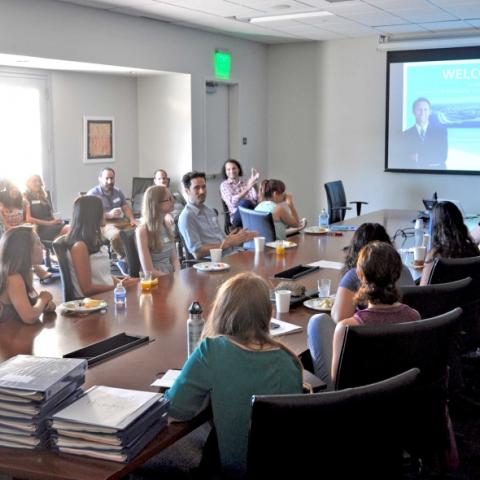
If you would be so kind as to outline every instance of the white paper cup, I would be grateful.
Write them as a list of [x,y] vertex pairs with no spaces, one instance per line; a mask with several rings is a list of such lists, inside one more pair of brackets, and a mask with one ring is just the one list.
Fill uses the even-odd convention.
[[222,256],[222,249],[220,248],[213,248],[215,249],[210,249],[210,251],[211,261],[216,263],[221,262]]
[[427,233],[426,232],[423,236],[422,244],[423,248],[424,246],[427,250],[430,242],[430,235]]
[[422,246],[418,246],[414,248],[414,264],[418,265],[422,265],[424,263],[426,252],[426,247]]
[[414,228],[417,229],[423,229],[423,223],[422,219],[419,218],[417,219],[416,220]]
[[265,245],[265,237],[255,237],[254,240],[255,250],[256,252],[260,252],[264,251]]
[[289,312],[291,295],[291,291],[287,290],[280,290],[275,292],[276,308],[276,312],[279,313],[285,313]]

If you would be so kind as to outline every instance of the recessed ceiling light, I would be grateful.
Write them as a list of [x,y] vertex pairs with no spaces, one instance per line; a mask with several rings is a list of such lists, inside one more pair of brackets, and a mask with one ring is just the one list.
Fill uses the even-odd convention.
[[251,23],[256,23],[277,21],[297,19],[314,17],[329,16],[333,15],[332,13],[324,11],[316,11],[312,12],[303,12],[287,14],[272,15],[266,16],[253,17],[248,20]]

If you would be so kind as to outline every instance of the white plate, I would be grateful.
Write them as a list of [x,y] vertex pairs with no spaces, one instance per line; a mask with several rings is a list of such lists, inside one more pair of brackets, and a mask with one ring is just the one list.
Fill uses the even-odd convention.
[[328,233],[329,231],[328,229],[323,227],[317,226],[309,226],[311,227],[307,227],[302,231],[307,234],[318,235],[322,235]]
[[226,263],[222,262],[203,262],[201,263],[193,264],[193,267],[198,270],[201,271],[207,272],[212,271],[219,271],[228,270],[230,267],[230,265]]
[[297,246],[298,245],[294,242],[289,241],[285,240],[279,240],[275,241],[266,243],[266,246],[273,248],[275,248],[283,243],[284,248],[288,249],[289,248],[293,248]]
[[106,301],[86,298],[82,300],[76,300],[64,303],[59,306],[68,312],[81,313],[88,313],[107,308],[108,305]]
[[324,298],[314,298],[303,301],[303,305],[314,310],[324,312],[330,312],[334,301],[335,295],[330,295],[329,299],[331,303],[329,307],[325,307],[323,303],[322,302],[326,299]]

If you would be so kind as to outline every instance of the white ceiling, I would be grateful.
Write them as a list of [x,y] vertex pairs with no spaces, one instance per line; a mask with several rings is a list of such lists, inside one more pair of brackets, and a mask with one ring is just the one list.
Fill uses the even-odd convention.
[[[480,0],[56,0],[63,2],[102,9],[124,14],[150,18],[171,23],[235,36],[269,44],[311,40],[326,40],[351,38],[376,35],[419,34],[475,30],[480,34]],[[278,21],[259,24],[251,24],[245,21],[249,17],[285,13],[307,12],[319,10],[330,12],[332,16]]]

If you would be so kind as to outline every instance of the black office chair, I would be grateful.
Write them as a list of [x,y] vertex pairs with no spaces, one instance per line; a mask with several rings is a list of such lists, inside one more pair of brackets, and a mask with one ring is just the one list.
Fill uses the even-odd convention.
[[[451,437],[451,428],[446,401],[446,386],[448,357],[451,339],[462,311],[461,307],[433,318],[405,323],[355,326],[347,326],[334,387],[338,390],[359,386],[382,380],[411,368],[419,368],[421,372],[419,379],[419,385],[415,399],[416,407],[415,428],[410,438],[412,454],[428,462],[437,461],[442,462]],[[450,445],[452,451],[456,451],[456,445]]]
[[127,262],[128,268],[128,272],[131,277],[139,277],[139,273],[141,269],[141,266],[137,248],[134,229],[129,229],[125,230],[120,230],[119,233],[126,255]]
[[64,235],[57,238],[53,243],[53,248],[57,258],[60,271],[63,299],[64,302],[71,301],[79,298],[75,296],[74,289],[69,266],[69,261],[67,253],[68,252],[68,248],[65,235]]
[[[324,184],[326,192],[328,208],[329,218],[330,223],[336,223],[344,220],[346,214],[346,210],[352,210],[347,205],[346,197],[343,182],[339,180],[337,181],[329,182]],[[350,204],[356,204],[356,208],[357,216],[361,214],[361,208],[363,204],[368,204],[368,202],[362,201],[351,201]]]
[[459,280],[440,284],[419,286],[401,285],[398,288],[402,299],[402,303],[406,304],[420,312],[421,318],[430,318],[447,312],[462,306],[461,300],[467,292],[467,289],[473,280],[469,277]]
[[144,192],[146,191],[146,189],[154,184],[153,178],[149,177],[132,177],[132,192],[131,197],[132,211],[135,217],[141,216],[141,211]]
[[[243,207],[239,207],[243,228],[257,232],[259,236],[265,237],[265,242],[276,241],[276,236],[274,224],[271,212],[261,212],[249,209]],[[244,242],[244,248],[254,248],[254,241]]]
[[412,369],[391,378],[368,385],[339,391],[306,395],[273,395],[253,397],[248,449],[247,477],[252,479],[285,478],[305,478],[346,479],[362,478],[388,480],[402,478],[402,456],[406,430],[414,405],[412,401],[413,389],[419,375],[419,369]]
[[428,282],[430,284],[435,284],[449,282],[467,277],[471,277],[472,281],[467,289],[464,293],[458,300],[464,312],[461,319],[462,341],[463,345],[462,350],[467,351],[475,349],[480,346],[480,256],[474,257],[446,259],[448,258],[435,258]]
[[230,217],[230,213],[228,209],[228,207],[224,201],[222,197],[221,200],[224,218],[224,231],[227,236],[233,228]]

